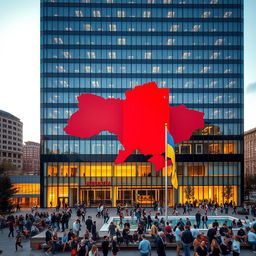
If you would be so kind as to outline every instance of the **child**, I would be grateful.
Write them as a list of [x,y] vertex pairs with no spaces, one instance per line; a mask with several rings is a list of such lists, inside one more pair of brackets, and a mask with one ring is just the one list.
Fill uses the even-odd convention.
[[15,247],[17,252],[18,246],[22,248],[24,247],[21,245],[21,243],[22,237],[20,232],[18,231],[17,233]]

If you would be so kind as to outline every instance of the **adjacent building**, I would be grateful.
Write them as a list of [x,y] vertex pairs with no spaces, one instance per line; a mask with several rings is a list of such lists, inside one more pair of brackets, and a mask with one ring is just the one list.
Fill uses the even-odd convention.
[[205,113],[205,128],[195,132],[191,139],[176,146],[179,186],[178,190],[173,189],[169,180],[168,191],[169,205],[191,201],[209,200],[221,203],[231,201],[240,204],[243,200],[241,191],[243,191],[243,0],[237,0],[96,0],[41,0],[41,207],[67,203],[71,205],[83,200],[88,206],[96,206],[100,203],[113,206],[119,203],[131,205],[137,203],[144,205],[152,205],[154,201],[164,202],[164,172],[155,172],[154,166],[148,163],[146,157],[136,152],[123,164],[117,165],[113,164],[118,151],[122,146],[114,135],[104,131],[90,139],[81,139],[66,135],[63,130],[69,117],[78,110],[77,96],[83,93],[92,93],[107,98],[125,98],[125,91],[154,80],[160,88],[170,88],[170,106],[184,104],[188,107]]
[[251,176],[256,175],[256,128],[249,130],[244,133],[244,159],[245,163],[244,164],[244,175],[245,177],[249,177]]
[[23,125],[19,118],[5,111],[1,110],[0,111],[0,164],[4,162],[9,162],[18,169],[22,169],[22,158],[23,152],[22,154],[23,134]]
[[27,143],[26,141],[24,146],[23,144],[23,169],[27,171],[34,171],[35,173],[39,173],[40,169],[40,144],[35,142],[28,141]]

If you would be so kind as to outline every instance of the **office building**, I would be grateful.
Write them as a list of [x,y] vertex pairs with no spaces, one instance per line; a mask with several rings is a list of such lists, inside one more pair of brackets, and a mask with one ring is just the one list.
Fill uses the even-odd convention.
[[27,171],[34,171],[35,173],[39,173],[40,169],[40,144],[35,142],[28,141],[27,143],[26,141],[24,146],[23,144],[23,169]]
[[20,169],[22,169],[22,157],[23,129],[23,125],[19,118],[5,111],[1,110],[0,111],[0,164],[4,162],[10,162],[13,168]]
[[170,106],[185,104],[188,108],[205,112],[205,128],[194,133],[190,140],[176,146],[177,169],[179,182],[178,190],[173,189],[169,178],[168,192],[169,204],[208,200],[220,203],[232,201],[238,204],[242,203],[243,179],[243,0],[46,0],[41,0],[41,185],[41,206],[47,206],[66,203],[72,205],[83,200],[88,206],[96,206],[100,203],[115,207],[118,203],[132,205],[137,202],[143,205],[152,205],[154,201],[164,202],[164,172],[155,172],[155,167],[147,162],[147,158],[136,152],[123,164],[117,165],[113,164],[118,151],[122,147],[115,136],[105,131],[89,139],[84,139],[68,136],[63,130],[69,117],[78,110],[77,97],[83,93],[92,93],[107,98],[125,98],[125,91],[154,80],[160,88],[170,88]]

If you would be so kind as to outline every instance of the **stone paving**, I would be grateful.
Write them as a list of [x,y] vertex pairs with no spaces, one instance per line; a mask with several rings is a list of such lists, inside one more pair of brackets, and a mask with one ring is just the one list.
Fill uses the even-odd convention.
[[[0,232],[0,249],[4,252],[0,255],[7,256],[17,255],[22,256],[34,256],[45,255],[42,250],[30,250],[30,244],[29,240],[22,242],[23,248],[18,248],[18,252],[15,252],[15,238],[8,238],[8,230],[6,227],[1,234]],[[99,230],[103,223],[103,219],[95,217],[96,213],[96,209],[95,208],[91,209],[87,209],[87,216],[89,215],[93,217],[93,219],[97,221],[97,230]],[[120,251],[117,255],[125,256],[132,255],[134,256],[139,255],[139,251]],[[242,250],[240,256],[248,256],[255,255],[249,250]],[[74,220],[76,220],[76,215],[74,210],[69,224],[70,228]],[[110,216],[116,216],[116,209],[111,207],[110,212]],[[173,256],[176,255],[174,250],[167,250],[167,255]],[[244,216],[238,215],[232,215],[230,210],[228,216],[233,216],[239,218],[244,218]],[[70,255],[70,252],[62,253],[58,252],[57,255],[64,256]],[[53,212],[53,209],[40,209],[37,211],[44,211]],[[25,214],[30,211],[23,210],[16,214]],[[82,233],[83,233],[86,225],[82,224]],[[188,215],[194,216],[195,210]],[[178,214],[182,215],[182,210],[180,209]],[[152,256],[158,255],[153,251]],[[169,210],[169,215],[171,215],[172,209]],[[250,220],[254,217],[250,216]],[[61,233],[59,235],[61,238]],[[101,253],[100,251],[100,255],[102,255]],[[111,253],[108,254],[111,255]],[[153,211],[152,214],[153,216]],[[191,254],[192,256],[192,251]]]

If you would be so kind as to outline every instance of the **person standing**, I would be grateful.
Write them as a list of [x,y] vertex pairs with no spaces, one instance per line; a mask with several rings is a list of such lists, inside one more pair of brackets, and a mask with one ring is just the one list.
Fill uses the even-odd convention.
[[116,256],[119,250],[117,243],[117,237],[115,236],[113,237],[112,246],[112,256]]
[[142,240],[139,244],[139,247],[138,248],[140,251],[141,256],[146,256],[150,255],[151,250],[151,246],[149,241],[146,239],[145,235],[142,235]]
[[207,256],[208,253],[207,250],[206,244],[204,240],[202,240],[200,244],[197,248],[196,251],[196,255],[201,256]]
[[79,237],[79,232],[81,229],[80,221],[78,218],[73,224],[73,231],[75,234],[75,235]]
[[22,248],[24,247],[21,245],[22,237],[20,231],[17,232],[15,247],[15,248],[17,252],[18,246]]
[[92,217],[90,216],[89,215],[85,223],[86,225],[86,227],[91,234],[93,222],[92,221]]
[[174,232],[176,243],[176,247],[177,245],[176,250],[176,256],[179,256],[180,251],[182,247],[181,238],[181,234],[182,234],[180,225],[178,225],[175,230],[175,234]]
[[239,256],[240,254],[240,240],[238,236],[234,236],[234,239],[232,245],[233,256]]
[[157,251],[157,255],[160,256],[166,256],[165,249],[165,244],[163,239],[165,235],[164,236],[164,232],[161,231],[157,237],[156,243]]
[[108,236],[104,236],[104,241],[103,241],[101,246],[102,248],[103,256],[107,256],[108,255],[109,247],[109,240]]
[[194,240],[190,230],[189,228],[190,227],[186,225],[185,228],[185,230],[182,234],[181,238],[184,250],[184,252],[185,256],[190,256],[190,248],[191,244],[193,241]]
[[197,225],[197,229],[198,228],[200,227],[201,219],[201,215],[199,211],[198,211],[195,216]]

